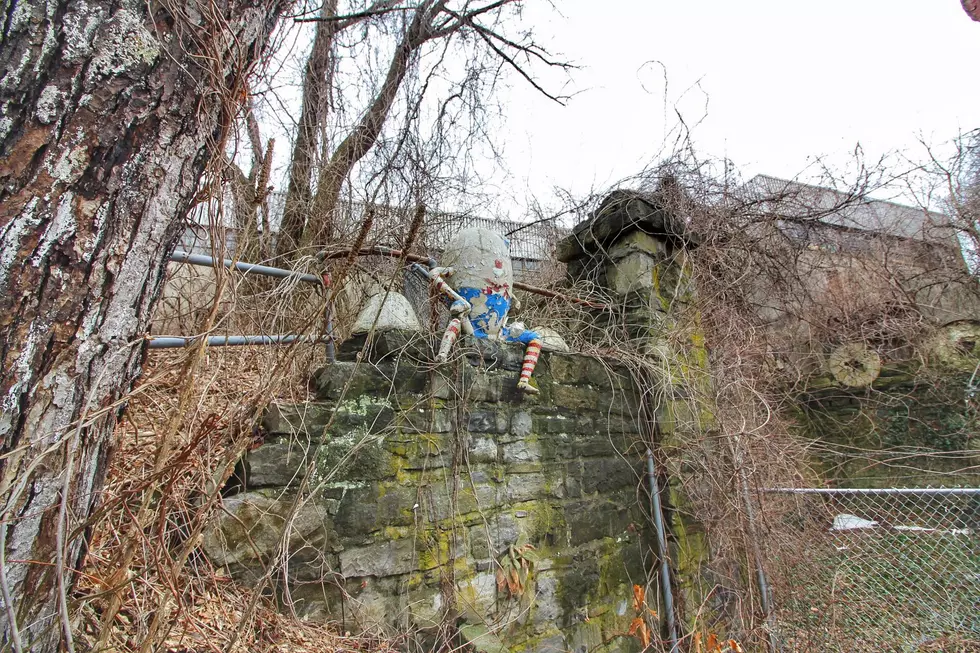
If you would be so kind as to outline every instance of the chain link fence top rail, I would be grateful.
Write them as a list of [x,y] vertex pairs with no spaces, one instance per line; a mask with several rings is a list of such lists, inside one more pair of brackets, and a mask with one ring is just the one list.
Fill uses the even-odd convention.
[[776,489],[763,491],[760,498],[768,532],[765,542],[775,608],[774,629],[782,648],[789,651],[980,651],[980,488],[938,489]]

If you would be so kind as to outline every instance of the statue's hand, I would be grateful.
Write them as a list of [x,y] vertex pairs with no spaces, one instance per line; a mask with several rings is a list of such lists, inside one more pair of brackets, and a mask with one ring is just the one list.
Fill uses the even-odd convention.
[[430,279],[435,280],[441,277],[449,277],[453,275],[454,271],[453,267],[436,267],[429,270],[428,275]]

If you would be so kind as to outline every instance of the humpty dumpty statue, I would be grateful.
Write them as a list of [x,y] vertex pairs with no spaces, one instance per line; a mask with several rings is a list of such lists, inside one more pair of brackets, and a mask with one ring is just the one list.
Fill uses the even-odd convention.
[[[426,273],[439,291],[445,294],[452,300],[450,311],[453,316],[441,340],[437,361],[445,362],[453,345],[461,331],[481,339],[524,344],[526,348],[521,372],[517,387],[526,393],[537,394],[539,390],[530,384],[530,379],[538,360],[542,344],[539,334],[525,328],[521,322],[508,323],[508,313],[516,300],[512,294],[513,274],[508,241],[498,234],[483,228],[469,228],[460,231],[443,252],[442,267],[431,268]],[[446,281],[452,279],[452,286]]]

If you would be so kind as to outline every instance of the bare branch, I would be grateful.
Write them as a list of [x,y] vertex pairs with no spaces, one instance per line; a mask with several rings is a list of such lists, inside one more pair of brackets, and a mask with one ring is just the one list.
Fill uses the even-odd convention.
[[305,17],[294,18],[294,22],[301,23],[342,23],[341,29],[345,28],[354,23],[365,19],[397,12],[412,11],[417,9],[417,6],[392,7],[386,7],[382,5],[394,4],[391,1],[377,3],[378,8],[374,8],[359,12],[348,14],[333,16]]
[[442,30],[438,34],[447,33],[464,25],[471,27],[490,49],[528,82],[532,87],[545,96],[563,106],[571,96],[553,95],[546,90],[509,55],[493,42],[497,40],[529,57],[535,57],[547,65],[567,69],[573,68],[570,64],[551,61],[543,55],[535,44],[521,45],[503,37],[474,21],[473,17],[477,15],[506,4],[508,0],[504,0],[466,14],[461,14],[448,9],[445,11],[456,18],[456,23]]

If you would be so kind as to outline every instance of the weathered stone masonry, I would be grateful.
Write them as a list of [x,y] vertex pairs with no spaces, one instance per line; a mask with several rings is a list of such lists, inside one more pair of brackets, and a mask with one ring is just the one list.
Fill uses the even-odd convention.
[[466,347],[455,364],[434,368],[429,343],[415,334],[388,332],[377,336],[367,355],[358,361],[362,340],[345,342],[338,361],[314,374],[316,402],[276,405],[264,420],[266,440],[243,461],[244,492],[225,498],[226,513],[205,538],[208,555],[242,581],[256,578],[273,552],[301,478],[309,470],[309,490],[294,520],[283,570],[276,578],[279,599],[302,617],[336,620],[349,630],[372,629],[431,632],[448,621],[460,627],[464,636],[485,650],[634,650],[638,642],[626,634],[633,615],[632,583],[644,584],[650,564],[646,494],[642,492],[642,437],[638,414],[639,399],[627,371],[575,354],[544,354],[535,375],[542,394],[536,397],[520,396],[514,387],[521,361],[520,347]]
[[242,486],[225,500],[226,512],[205,535],[208,556],[243,582],[256,579],[272,556],[298,491],[304,492],[273,582],[282,606],[302,617],[333,620],[352,632],[375,629],[430,638],[443,627],[486,651],[630,651],[641,647],[627,632],[635,616],[632,584],[647,586],[647,605],[660,611],[643,454],[652,444],[660,459],[678,621],[708,618],[717,581],[703,573],[709,553],[701,526],[683,515],[687,499],[676,481],[711,419],[710,407],[698,404],[707,382],[705,345],[697,324],[684,249],[690,244],[662,196],[617,192],[558,246],[559,259],[568,262],[570,280],[600,291],[609,307],[583,316],[580,333],[600,348],[614,347],[641,373],[638,379],[622,365],[577,354],[544,353],[534,376],[541,395],[520,396],[515,387],[521,363],[521,349],[465,341],[454,362],[436,367],[430,338],[400,331],[381,332],[366,348],[363,336],[343,344],[338,361],[314,374],[315,402],[274,405],[264,420],[266,440],[241,463]]

